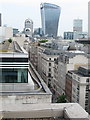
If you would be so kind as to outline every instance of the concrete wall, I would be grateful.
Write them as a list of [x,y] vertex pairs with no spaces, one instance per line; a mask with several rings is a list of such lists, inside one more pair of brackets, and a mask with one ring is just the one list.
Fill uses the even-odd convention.
[[[22,118],[18,119],[19,120],[66,120],[64,118],[60,119],[61,118],[23,118],[21,119]],[[17,119],[18,118],[14,119],[8,119],[11,120],[17,120]],[[1,119],[4,120],[6,119]]]
[[[75,103],[71,103],[55,104],[24,104],[18,105],[20,104],[16,104],[10,103],[12,104],[3,104],[2,108],[0,108],[0,118],[16,118],[14,119],[19,118],[21,120],[20,118],[24,118],[24,120],[58,120],[68,118],[71,120],[75,119],[77,120],[81,118],[87,120],[89,120],[89,116],[88,114],[79,104]],[[9,119],[11,120],[13,119]]]
[[2,100],[4,104],[5,103],[12,104],[10,103],[16,104],[14,103],[21,104],[36,104],[37,102],[37,104],[41,103],[45,104],[43,103],[51,103],[51,95],[46,95],[42,93],[43,94],[37,94],[39,93],[35,94],[33,93],[31,94],[27,95],[29,94],[23,95],[25,94],[21,95],[12,95],[12,94],[7,96],[7,95],[0,96],[0,100]]

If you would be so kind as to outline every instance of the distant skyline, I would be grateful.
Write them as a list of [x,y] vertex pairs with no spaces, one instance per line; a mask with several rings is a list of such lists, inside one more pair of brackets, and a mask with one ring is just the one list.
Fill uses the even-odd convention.
[[83,31],[86,31],[87,33],[88,27],[88,0],[0,0],[0,12],[2,15],[2,25],[6,25],[5,24],[10,27],[17,28],[21,31],[22,31],[24,27],[24,23],[27,18],[29,18],[33,20],[34,24],[34,28],[42,27],[41,26],[41,17],[40,8],[40,4],[45,2],[55,4],[61,7],[61,14],[60,18],[59,23],[58,35],[63,35],[63,32],[66,31],[72,31],[73,29],[73,20],[78,18],[83,20]]

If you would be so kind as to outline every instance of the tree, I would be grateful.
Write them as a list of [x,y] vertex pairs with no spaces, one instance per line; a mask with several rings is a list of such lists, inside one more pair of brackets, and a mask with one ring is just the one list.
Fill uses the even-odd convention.
[[57,98],[57,102],[55,103],[66,103],[66,95],[62,95]]
[[12,39],[10,37],[8,40],[9,43],[12,43]]
[[48,40],[41,40],[38,42],[43,43],[48,42]]

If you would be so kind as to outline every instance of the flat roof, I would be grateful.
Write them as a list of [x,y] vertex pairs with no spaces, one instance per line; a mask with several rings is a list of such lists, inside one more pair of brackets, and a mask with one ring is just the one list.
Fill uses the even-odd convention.
[[80,76],[83,77],[89,77],[87,76],[86,76],[78,72],[78,70],[72,70],[74,71],[70,71],[70,72]]
[[83,39],[75,40],[75,42],[83,44],[90,44],[90,38],[88,39]]
[[9,40],[6,40],[1,43],[0,44],[0,52],[2,53],[6,53],[15,52],[24,53],[24,52],[21,47],[20,47],[16,41],[13,41],[9,42]]
[[[90,66],[81,66],[77,69],[79,70],[72,70],[68,72],[76,74],[82,77],[90,77],[90,75],[88,73],[90,70]],[[86,70],[86,72],[84,71],[82,71],[84,67],[85,71]],[[80,73],[80,71],[81,71],[81,72]]]
[[80,66],[83,68],[87,70],[90,70],[90,66]]
[[5,42],[4,40],[1,44],[0,42],[0,58],[4,58],[2,57],[7,58],[28,58],[28,53],[27,52],[23,47],[19,46],[19,45],[16,41],[12,41],[11,44],[7,39]]
[[0,119],[1,117],[4,118],[34,118],[32,119],[38,118],[36,119],[43,118],[55,118],[53,119],[59,118],[59,120],[63,118],[63,119],[67,118],[71,118],[69,119],[72,120],[75,118],[76,119],[80,119],[80,118],[89,120],[89,116],[88,114],[79,104],[75,103],[60,103],[50,104],[52,103],[46,104],[21,104],[3,103],[1,100],[0,103],[2,102],[2,104],[0,104]]

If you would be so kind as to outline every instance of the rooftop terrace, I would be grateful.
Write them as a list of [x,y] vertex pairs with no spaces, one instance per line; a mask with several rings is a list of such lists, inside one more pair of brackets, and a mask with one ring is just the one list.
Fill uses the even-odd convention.
[[10,41],[11,39],[10,40],[6,40],[1,43],[0,44],[0,52],[23,52],[21,48],[19,46],[16,41]]

